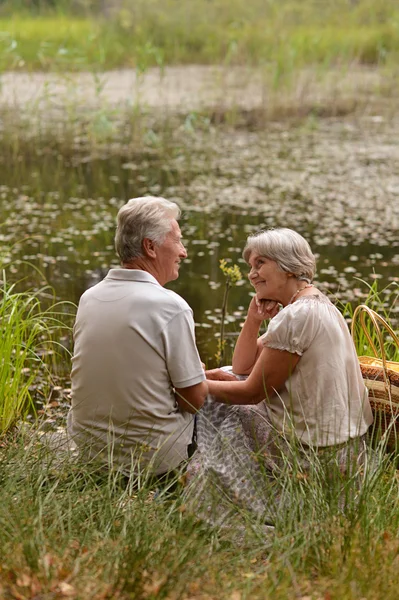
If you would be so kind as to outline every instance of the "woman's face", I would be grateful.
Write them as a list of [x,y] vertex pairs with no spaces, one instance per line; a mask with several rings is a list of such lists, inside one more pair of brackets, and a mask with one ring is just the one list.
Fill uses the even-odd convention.
[[287,286],[290,278],[292,279],[291,275],[281,270],[278,266],[276,262],[272,260],[260,255],[253,251],[250,255],[248,262],[251,269],[249,275],[249,280],[255,289],[259,299],[266,299],[275,300],[279,302],[283,301],[287,295]]

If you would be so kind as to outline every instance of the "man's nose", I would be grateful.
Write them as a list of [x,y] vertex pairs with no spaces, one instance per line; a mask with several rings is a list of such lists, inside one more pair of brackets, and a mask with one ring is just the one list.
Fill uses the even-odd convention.
[[181,242],[181,250],[179,256],[182,258],[187,258],[187,251],[184,245]]

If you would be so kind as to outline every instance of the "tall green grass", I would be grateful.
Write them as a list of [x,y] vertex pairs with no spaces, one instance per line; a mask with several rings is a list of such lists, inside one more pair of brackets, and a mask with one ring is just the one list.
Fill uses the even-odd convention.
[[[380,290],[376,279],[371,285],[363,280],[361,282],[368,290],[367,296],[362,303],[377,312],[398,335],[398,333],[392,321],[392,317],[397,322],[397,314],[399,307],[399,287],[395,282],[385,288]],[[379,325],[384,339],[384,346],[381,350],[378,337],[373,324],[368,316],[366,317],[365,324],[368,333],[381,359],[381,351],[385,353],[387,360],[399,362],[399,348],[393,342],[388,332],[383,325]],[[374,356],[374,352],[358,320],[354,329],[354,339],[358,355],[369,356]],[[352,304],[348,303],[343,308],[343,312],[351,321],[353,316],[354,308]],[[386,302],[389,297],[389,303]]]
[[54,597],[127,599],[243,599],[340,598],[358,600],[366,598],[395,600],[397,591],[397,534],[399,529],[398,482],[395,470],[385,457],[379,456],[377,469],[366,469],[360,491],[355,477],[329,479],[328,485],[317,460],[307,477],[290,467],[282,471],[276,483],[284,493],[281,508],[277,514],[274,531],[266,530],[260,519],[232,504],[222,526],[211,526],[199,518],[195,507],[190,507],[181,491],[155,490],[148,478],[132,477],[129,482],[123,481],[117,473],[101,471],[95,464],[84,463],[60,446],[53,449],[33,430],[25,430],[8,436],[0,448],[0,486],[2,501],[0,505],[0,590],[3,597]]
[[35,411],[34,396],[45,402],[53,381],[52,374],[56,370],[55,356],[65,350],[60,343],[61,332],[65,332],[67,317],[60,314],[60,308],[53,304],[49,309],[42,305],[48,302],[50,289],[46,288],[35,291],[17,291],[17,284],[8,284],[6,270],[3,270],[0,288],[0,405],[0,435],[8,431],[17,421],[25,416],[29,410]]
[[155,65],[194,63],[211,64],[268,65],[274,69],[286,71],[317,63],[323,66],[350,64],[355,61],[375,65],[394,63],[399,51],[399,8],[393,0],[387,0],[382,4],[374,0],[340,0],[334,3],[323,3],[312,0],[284,0],[278,3],[261,0],[226,0],[181,2],[177,0],[137,0],[133,3],[125,2],[99,6],[87,3],[89,10],[71,10],[65,2],[43,3],[29,12],[22,7],[11,9],[13,3],[5,4],[0,15],[0,68],[7,69],[75,70],[101,68],[133,67],[141,71]]

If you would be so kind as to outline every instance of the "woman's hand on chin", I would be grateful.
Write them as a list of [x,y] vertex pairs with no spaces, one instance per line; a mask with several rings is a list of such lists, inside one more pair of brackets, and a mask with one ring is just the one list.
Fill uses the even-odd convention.
[[209,370],[205,370],[206,380],[223,381],[230,381],[237,380],[237,378],[233,375],[221,369],[213,369]]
[[248,311],[248,315],[257,320],[261,321],[265,320],[270,319],[277,315],[279,311],[280,307],[278,302],[273,300],[265,299],[260,299],[256,294],[252,299],[250,303]]

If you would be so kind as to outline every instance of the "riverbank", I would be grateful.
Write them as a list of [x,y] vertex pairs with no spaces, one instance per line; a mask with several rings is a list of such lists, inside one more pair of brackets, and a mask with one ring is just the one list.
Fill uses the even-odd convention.
[[91,110],[122,109],[136,109],[171,112],[213,111],[222,115],[227,111],[239,111],[249,113],[257,112],[260,118],[276,120],[287,117],[301,117],[311,114],[315,116],[337,116],[359,111],[387,110],[391,112],[396,110],[396,104],[390,101],[395,95],[397,88],[396,79],[382,70],[354,65],[344,69],[337,68],[321,73],[311,68],[301,70],[296,75],[296,79],[290,82],[282,89],[275,89],[269,71],[256,68],[190,65],[183,67],[151,68],[141,75],[132,69],[103,72],[64,73],[56,74],[7,72],[1,75],[0,106],[10,109],[37,111],[45,114],[68,117],[68,111],[86,114]]

